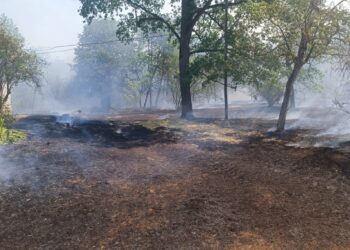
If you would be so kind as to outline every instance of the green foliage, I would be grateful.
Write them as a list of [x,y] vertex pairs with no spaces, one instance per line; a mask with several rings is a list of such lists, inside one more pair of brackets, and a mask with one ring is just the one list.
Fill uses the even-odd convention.
[[348,36],[343,36],[340,41],[340,49],[337,51],[335,51],[335,56],[338,61],[338,62],[340,65],[340,69],[344,74],[345,76],[349,76],[350,74],[350,34],[346,35]]
[[[153,38],[145,38],[142,43],[139,43],[137,48],[135,56],[131,61],[129,65],[130,71],[128,75],[128,80],[129,90],[128,95],[131,100],[139,100],[139,106],[145,108],[148,100],[151,107],[153,104],[152,95],[153,91],[161,90],[164,78],[165,71],[167,71],[166,65],[167,59],[172,50],[169,46],[166,40],[165,40],[160,36],[156,36]],[[145,99],[142,105],[142,96]]]
[[0,116],[0,144],[4,144],[13,143],[23,140],[26,138],[26,134],[24,132],[8,128],[15,122],[15,118],[8,112],[3,112]]
[[34,84],[35,86],[39,86],[42,73],[42,66],[44,65],[44,61],[38,57],[38,56],[35,52],[25,49],[24,38],[19,34],[18,30],[11,20],[4,15],[0,15],[0,20],[0,110],[2,110],[10,95],[13,88],[19,84],[22,83]]
[[[94,18],[111,16],[117,19],[117,35],[120,39],[129,40],[137,36],[137,28],[141,29],[144,35],[149,36],[162,30],[167,30],[171,41],[178,45],[181,51],[189,51],[191,58],[190,63],[179,80],[184,82],[181,86],[187,85],[187,80],[191,79],[191,90],[197,93],[204,92],[208,86],[221,84],[224,72],[228,73],[231,87],[235,88],[239,85],[248,84],[256,90],[272,91],[271,96],[280,96],[280,91],[284,81],[292,74],[296,65],[298,66],[297,75],[300,82],[313,82],[315,74],[309,74],[313,69],[302,70],[303,66],[313,61],[320,61],[339,49],[339,43],[335,42],[337,37],[342,37],[348,34],[349,18],[349,11],[340,6],[329,6],[325,0],[282,0],[260,1],[256,0],[238,1],[229,1],[229,26],[227,38],[229,45],[227,61],[224,56],[224,1],[213,1],[209,0],[197,1],[193,0],[187,1],[174,0],[169,2],[173,12],[164,11],[167,1],[153,1],[133,0],[123,1],[81,0],[83,5],[80,11],[81,15],[90,21]],[[130,85],[133,93],[141,93],[150,84],[149,80],[132,78]],[[188,47],[183,47],[186,42],[190,43]],[[137,86],[146,86],[138,89]],[[153,68],[149,63],[147,67]],[[187,27],[186,32],[182,28]]]
[[340,48],[338,39],[348,35],[350,30],[350,12],[342,4],[347,0],[338,0],[333,6],[325,0],[297,0],[293,1],[285,0],[273,0],[270,5],[257,4],[252,1],[246,6],[256,28],[256,32],[264,39],[264,43],[271,45],[274,54],[283,60],[289,72],[286,76],[287,80],[285,93],[277,126],[277,131],[283,131],[285,125],[288,109],[289,101],[295,82],[299,79],[304,66],[313,62],[321,61],[330,56]]
[[279,102],[283,95],[284,91],[284,86],[281,81],[276,82],[270,81],[269,81],[260,86],[257,86],[251,87],[250,92],[252,96],[255,100],[259,97],[263,98],[268,104],[269,107],[272,107],[274,104]]
[[[213,84],[223,84],[222,80],[226,71],[229,77],[229,87],[236,88],[241,85],[249,85],[255,96],[261,92],[266,98],[270,89],[273,100],[281,98],[280,90],[283,85],[281,81],[286,74],[288,70],[284,62],[276,54],[272,53],[273,49],[272,45],[265,42],[262,36],[256,31],[257,27],[252,20],[248,9],[249,5],[244,4],[234,11],[229,12],[228,21],[228,32],[227,36],[228,44],[228,59],[224,58],[224,25],[225,19],[223,14],[220,10],[209,16],[207,20],[199,21],[199,27],[203,27],[196,34],[197,38],[202,40],[196,48],[197,53],[195,55],[192,62],[191,71],[195,80],[202,82],[203,86],[209,86]],[[258,6],[266,6],[259,3],[254,3]],[[260,13],[260,8],[254,12]]]
[[[292,79],[291,76],[296,73],[296,78],[291,84],[293,85],[295,80],[301,83],[306,87],[315,91],[320,91],[320,86],[316,83],[321,74],[314,66],[314,62],[319,62],[331,56],[340,49],[339,37],[346,36],[349,32],[350,15],[348,10],[344,9],[341,4],[343,1],[337,1],[338,5],[330,6],[325,0],[298,0],[294,1],[280,0],[275,0],[268,4],[251,1],[247,4],[243,6],[249,18],[250,23],[253,28],[252,33],[261,40],[270,51],[269,55],[266,59],[279,66],[279,82],[283,79]],[[269,89],[269,86],[280,86],[280,84],[273,84],[273,82],[277,83],[277,77],[272,81],[267,83],[266,88]],[[271,97],[275,91],[271,89]],[[306,64],[310,65],[305,69]],[[272,56],[275,60],[270,60]]]
[[[92,19],[100,17],[114,17],[118,22],[117,35],[120,39],[127,40],[134,38],[138,28],[141,29],[143,34],[150,34],[166,30],[169,35],[169,40],[175,45],[179,46],[179,79],[181,95],[182,113],[182,117],[190,117],[192,112],[191,89],[191,80],[197,81],[192,77],[197,73],[206,70],[201,70],[202,63],[197,61],[194,66],[190,67],[189,58],[196,53],[196,48],[204,48],[208,49],[208,45],[211,45],[214,40],[220,40],[220,31],[214,33],[207,21],[213,15],[224,12],[225,1],[203,0],[199,1],[195,0],[174,0],[166,1],[162,0],[156,1],[132,0],[123,1],[87,0],[79,0],[83,3],[80,13],[90,23]],[[231,1],[227,2],[229,8],[231,9],[246,1]],[[170,4],[172,11],[165,11]],[[198,71],[193,73],[192,71]]]
[[90,25],[86,25],[83,32],[80,36],[80,44],[92,44],[89,46],[80,45],[75,52],[75,61],[74,68],[76,75],[72,85],[68,86],[67,91],[74,96],[73,100],[79,102],[81,98],[88,101],[92,107],[83,107],[92,109],[98,107],[96,111],[109,111],[109,109],[117,109],[123,106],[145,108],[148,104],[152,106],[157,104],[161,96],[167,95],[169,90],[174,90],[173,86],[175,77],[178,72],[178,61],[173,46],[170,45],[167,39],[167,35],[163,33],[154,34],[149,36],[139,33],[139,38],[133,42],[127,43],[123,43],[118,41],[115,36],[115,29],[118,25],[117,21],[100,19],[101,20],[94,20]]
[[139,34],[138,29],[141,29],[143,34],[154,33],[160,31],[168,31],[170,29],[175,31],[179,25],[179,18],[177,17],[179,13],[179,9],[176,2],[180,1],[171,1],[172,10],[173,10],[172,14],[164,12],[165,1],[161,0],[159,1],[129,0],[125,1],[119,0],[114,1],[96,0],[80,0],[82,4],[80,11],[80,13],[89,23],[95,18],[99,19],[112,17],[118,21],[118,25],[115,27],[117,36],[123,41],[132,39],[135,35]]
[[284,59],[286,63],[292,68],[297,62],[303,65],[315,60],[319,61],[326,58],[339,49],[339,37],[348,36],[350,19],[349,11],[342,6],[343,1],[339,0],[337,5],[332,6],[324,0],[297,0],[293,1],[283,0],[274,0],[271,4],[257,3],[251,1],[246,7],[250,15],[252,22],[256,27],[256,33],[263,38],[265,43],[270,44],[274,49],[274,53]]

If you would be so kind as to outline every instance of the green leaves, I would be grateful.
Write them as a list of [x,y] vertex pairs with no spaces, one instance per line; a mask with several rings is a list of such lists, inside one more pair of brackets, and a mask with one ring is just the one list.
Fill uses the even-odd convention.
[[45,63],[37,54],[32,51],[25,49],[24,39],[19,33],[17,29],[10,19],[3,15],[0,18],[0,111],[2,111],[5,103],[7,102],[13,87],[21,83],[27,83],[39,86],[42,73],[42,67]]
[[176,28],[175,27],[176,25],[174,21],[176,16],[163,11],[166,2],[162,0],[155,1],[145,0],[108,0],[110,1],[102,0],[80,0],[82,4],[80,11],[81,16],[83,16],[88,23],[91,23],[93,19],[112,18],[118,22],[116,35],[122,40],[126,40],[135,36],[139,28],[144,34],[170,29],[175,32]]

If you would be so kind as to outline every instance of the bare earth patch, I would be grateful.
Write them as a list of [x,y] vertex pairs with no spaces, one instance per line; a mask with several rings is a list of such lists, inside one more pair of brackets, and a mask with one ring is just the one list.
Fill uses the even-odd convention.
[[350,154],[331,149],[317,148],[298,148],[287,146],[288,141],[266,134],[267,130],[272,126],[271,122],[246,119],[231,120],[230,127],[222,128],[222,121],[201,119],[190,122],[176,120],[171,113],[166,120],[157,119],[165,114],[136,114],[109,118],[105,121],[87,123],[72,127],[66,127],[55,123],[55,118],[47,116],[23,118],[16,126],[29,132],[28,140],[23,143],[1,147],[0,190],[0,249],[350,249]]

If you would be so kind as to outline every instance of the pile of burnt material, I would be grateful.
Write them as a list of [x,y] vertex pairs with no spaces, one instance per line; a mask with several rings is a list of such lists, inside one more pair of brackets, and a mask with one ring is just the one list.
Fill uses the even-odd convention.
[[16,127],[25,131],[29,135],[29,139],[33,136],[44,138],[50,141],[50,139],[62,139],[75,140],[83,143],[87,143],[102,146],[125,148],[137,146],[147,146],[158,143],[174,143],[178,140],[179,134],[175,129],[168,128],[160,126],[156,128],[151,129],[136,122],[127,122],[92,119],[75,115],[64,114],[59,116],[54,116],[50,115],[44,116],[29,116],[22,119],[16,123]]
[[96,143],[100,145],[107,146],[129,147],[132,146],[143,146],[159,142],[160,143],[175,142],[176,140],[174,131],[168,128],[162,127],[151,129],[137,123],[129,123],[113,121],[88,119],[76,116],[65,114],[64,115],[58,116],[56,120],[57,128],[57,134],[63,137],[68,137],[78,139],[83,142]]

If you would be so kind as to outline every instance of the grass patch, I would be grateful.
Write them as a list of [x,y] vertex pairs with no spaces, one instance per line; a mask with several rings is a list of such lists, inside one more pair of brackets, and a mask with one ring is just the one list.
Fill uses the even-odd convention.
[[140,124],[149,129],[153,130],[159,127],[169,127],[170,123],[171,122],[167,119],[162,119],[164,120],[151,120],[143,121],[139,122]]
[[0,144],[9,144],[18,142],[26,139],[26,133],[23,132],[18,130],[4,128],[0,128]]

